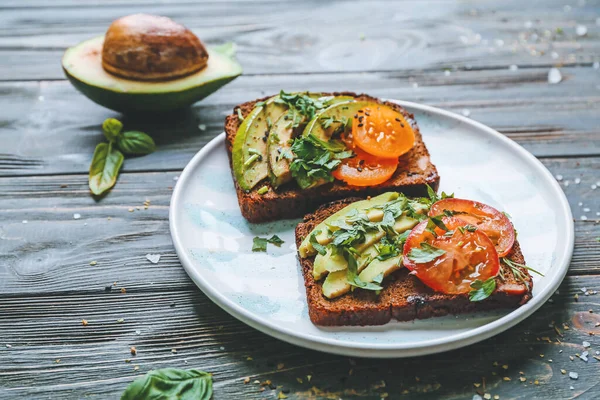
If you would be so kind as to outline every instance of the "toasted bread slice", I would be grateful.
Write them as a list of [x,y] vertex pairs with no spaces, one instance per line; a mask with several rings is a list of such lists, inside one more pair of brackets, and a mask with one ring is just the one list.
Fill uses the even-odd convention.
[[[385,279],[382,290],[379,295],[371,291],[357,290],[334,299],[328,299],[322,295],[322,281],[315,281],[312,272],[314,257],[299,259],[306,288],[309,315],[312,322],[317,325],[326,326],[359,325],[382,325],[393,319],[400,321],[407,321],[451,314],[457,314],[502,308],[515,308],[527,302],[532,296],[533,281],[527,269],[519,268],[526,278],[526,283],[516,280],[511,270],[503,264],[505,281],[497,278],[497,289],[492,295],[483,301],[471,302],[467,295],[448,295],[435,292],[425,285],[405,268],[398,270]],[[295,232],[297,246],[299,247],[303,239],[324,219],[361,198],[354,198],[336,201],[322,206],[313,213],[306,215],[303,222],[298,225]],[[516,241],[511,252],[507,257],[513,261],[525,265],[525,261],[519,245]]]
[[[341,95],[354,97],[358,100],[374,101],[388,106],[402,113],[412,126],[415,133],[415,145],[410,151],[399,158],[399,165],[393,176],[387,181],[380,185],[369,187],[354,187],[338,181],[311,189],[301,190],[294,181],[274,190],[267,179],[258,183],[251,191],[243,191],[234,179],[238,200],[242,214],[248,221],[257,223],[287,218],[298,218],[311,211],[320,205],[335,200],[355,196],[372,196],[391,191],[398,191],[410,196],[424,196],[427,192],[426,187],[428,183],[435,191],[439,185],[439,176],[436,168],[430,160],[430,156],[413,115],[400,106],[394,103],[382,101],[364,94],[358,95],[354,93],[344,92],[342,93],[324,93],[324,95]],[[232,164],[232,150],[234,139],[241,122],[237,112],[238,108],[245,118],[251,111],[257,102],[266,101],[271,96],[238,105],[234,109],[234,113],[226,117],[225,125],[226,139],[226,146],[230,162]],[[266,186],[271,190],[262,195],[257,193],[257,189]]]

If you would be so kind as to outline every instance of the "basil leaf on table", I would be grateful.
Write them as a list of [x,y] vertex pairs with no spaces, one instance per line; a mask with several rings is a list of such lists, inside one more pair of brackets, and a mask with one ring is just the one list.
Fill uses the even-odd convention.
[[114,186],[121,167],[124,160],[123,154],[118,150],[114,148],[112,143],[101,143],[96,146],[89,172],[89,187],[93,194],[99,195]]
[[117,139],[123,128],[123,124],[119,120],[112,118],[108,118],[103,122],[102,127],[105,137],[111,142]]
[[124,153],[130,155],[143,155],[152,153],[157,149],[154,140],[148,135],[139,131],[125,131],[116,138],[119,149]]
[[211,375],[203,371],[193,369],[189,370],[183,370],[172,368],[165,368],[152,371],[134,381],[129,385],[121,396],[121,400],[171,399],[186,400],[209,400],[212,396],[213,392]]

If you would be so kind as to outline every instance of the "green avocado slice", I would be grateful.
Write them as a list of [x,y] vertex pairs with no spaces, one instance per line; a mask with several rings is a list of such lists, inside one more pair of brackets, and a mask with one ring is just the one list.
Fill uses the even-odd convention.
[[[280,116],[271,129],[269,135],[268,145],[269,161],[269,175],[272,186],[276,188],[292,180],[290,168],[290,160],[281,155],[290,150],[294,136],[298,129],[302,129],[306,123],[305,118],[301,121],[299,127],[295,129],[292,127],[290,119],[285,114]],[[351,96],[337,96],[327,100],[326,105],[331,105],[352,100]],[[309,96],[317,99],[321,94],[310,93]],[[318,119],[321,112],[317,113],[313,119]]]
[[118,77],[107,72],[103,69],[101,59],[104,36],[100,36],[83,42],[66,50],[62,60],[62,67],[69,81],[81,92],[93,101],[107,108],[122,112],[158,111],[163,112],[186,107],[206,97],[241,74],[242,70],[240,65],[233,57],[231,45],[208,48],[209,58],[207,66],[201,70],[193,74],[173,80],[156,82],[130,80]]

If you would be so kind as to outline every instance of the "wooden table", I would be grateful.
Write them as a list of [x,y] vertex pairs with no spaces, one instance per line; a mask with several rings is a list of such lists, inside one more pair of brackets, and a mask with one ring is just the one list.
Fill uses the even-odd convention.
[[[508,398],[599,398],[600,386],[600,342],[600,295],[586,294],[585,290],[600,290],[600,186],[600,144],[600,4],[597,0],[393,1],[199,1],[195,0],[153,1],[4,0],[0,6],[0,330],[0,398],[117,398],[130,381],[149,370],[163,367],[198,368],[214,373],[215,399],[274,399],[283,391],[290,398],[418,398],[470,399],[477,393]],[[575,216],[576,248],[567,278],[552,299],[525,322],[494,338],[460,350],[426,357],[388,361],[347,358],[314,352],[275,340],[231,318],[197,289],[179,264],[168,232],[168,207],[175,180],[191,157],[222,130],[224,117],[235,104],[281,90],[349,90],[424,103],[467,115],[502,132],[537,156],[561,182]],[[87,100],[64,79],[59,60],[66,47],[103,32],[114,18],[141,11],[169,16],[191,28],[209,45],[234,40],[246,74],[205,100],[170,119],[124,119],[126,126],[152,133],[160,149],[152,155],[127,160],[118,183],[109,195],[96,202],[87,188],[87,170],[95,145],[102,140],[100,126],[105,117],[122,117]],[[558,66],[563,82],[548,84],[549,69]],[[156,266],[145,258],[148,253],[162,254]],[[587,363],[576,356],[589,350]],[[578,380],[569,379],[569,371],[578,373]],[[138,349],[137,357],[130,354],[130,345]],[[271,380],[271,387],[255,383]]]

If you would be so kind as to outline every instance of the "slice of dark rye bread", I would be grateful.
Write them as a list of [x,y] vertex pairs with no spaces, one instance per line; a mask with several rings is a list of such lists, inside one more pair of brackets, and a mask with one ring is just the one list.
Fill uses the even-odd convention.
[[[306,289],[309,315],[312,322],[317,325],[326,326],[359,325],[383,325],[392,319],[407,321],[451,314],[457,314],[502,308],[515,308],[527,302],[532,296],[533,281],[527,269],[519,268],[526,278],[528,285],[516,280],[511,270],[503,264],[505,281],[497,279],[497,289],[491,296],[481,302],[471,302],[467,295],[448,295],[435,292],[404,268],[394,272],[384,280],[383,289],[379,295],[371,291],[357,290],[331,300],[322,295],[322,281],[315,281],[312,274],[314,257],[299,258]],[[303,222],[296,227],[296,244],[298,248],[303,239],[324,219],[360,198],[353,198],[336,201],[322,206],[313,213],[306,215]],[[513,261],[525,265],[524,257],[516,240],[513,248],[507,257]],[[524,293],[514,295],[506,291],[510,287],[524,289]]]
[[[269,183],[268,178],[260,182],[251,190],[247,192],[240,188],[234,177],[236,193],[242,214],[248,221],[256,223],[286,218],[298,218],[313,210],[318,206],[327,202],[353,196],[372,196],[391,191],[403,192],[408,196],[426,196],[426,184],[437,190],[440,178],[436,168],[431,162],[429,153],[425,145],[414,117],[403,108],[395,103],[385,102],[364,94],[358,94],[347,92],[323,93],[323,95],[341,95],[354,97],[358,100],[365,100],[377,102],[388,106],[401,112],[414,129],[416,141],[415,145],[410,151],[399,158],[399,165],[393,176],[387,181],[380,185],[369,187],[353,187],[339,181],[306,190],[301,190],[294,181],[284,185],[275,191]],[[234,108],[234,113],[226,117],[225,125],[226,139],[226,146],[231,166],[232,160],[232,150],[234,139],[241,122],[237,112],[238,108],[245,118],[251,111],[257,102],[267,100],[271,96],[241,104]],[[270,190],[261,196],[256,191],[266,185]]]

